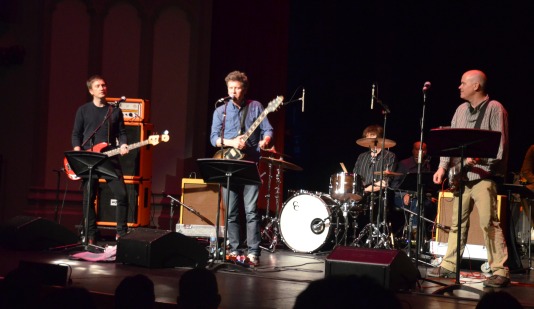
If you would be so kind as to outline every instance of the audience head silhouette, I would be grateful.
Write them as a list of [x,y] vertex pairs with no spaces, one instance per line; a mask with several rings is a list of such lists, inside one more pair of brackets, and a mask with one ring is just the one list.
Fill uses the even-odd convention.
[[179,293],[177,300],[178,308],[184,309],[199,308],[203,308],[207,309],[214,308],[218,308],[221,301],[221,298],[219,294],[216,278],[213,272],[204,268],[195,268],[185,272],[180,278],[179,287]]
[[333,276],[311,282],[307,288],[299,294],[294,305],[293,309],[314,308],[396,308],[402,308],[401,304],[392,291],[388,290],[369,277],[363,276],[350,275],[348,276]]
[[508,293],[504,291],[492,291],[483,295],[477,304],[476,309],[496,308],[519,309],[523,307],[518,300]]
[[151,279],[144,275],[138,274],[139,275],[125,277],[117,287],[115,291],[115,308],[153,308],[155,301],[154,285]]

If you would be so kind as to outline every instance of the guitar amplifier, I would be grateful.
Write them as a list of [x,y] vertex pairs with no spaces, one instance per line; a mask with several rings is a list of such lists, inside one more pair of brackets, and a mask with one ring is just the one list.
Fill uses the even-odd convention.
[[[127,99],[119,104],[119,108],[122,110],[125,122],[150,122],[149,116],[150,106],[150,102],[149,100],[134,98],[125,98]],[[111,98],[106,98],[107,103],[117,102],[122,99],[120,98],[109,97]]]
[[[216,225],[217,211],[217,207],[219,196],[219,185],[215,183],[205,183],[202,179],[186,178],[182,178],[182,191],[181,202],[196,211],[211,222],[205,222],[198,216],[183,206],[180,209],[180,224],[189,225],[207,225],[214,226]],[[225,209],[222,200],[218,207],[220,212],[219,225],[221,226],[225,226]]]
[[[477,205],[475,204],[470,215],[470,224],[466,246],[463,254],[463,258],[468,258],[480,260],[487,260],[487,254],[483,233],[479,224],[479,217]],[[452,193],[441,191],[438,196],[438,206],[437,223],[445,226],[450,227],[452,223],[454,197]],[[430,252],[439,256],[444,256],[447,250],[449,233],[438,228],[436,232],[435,240],[430,242]],[[506,214],[507,200],[506,195],[497,195],[497,207],[503,233],[508,233]],[[462,204],[462,208],[470,206]]]

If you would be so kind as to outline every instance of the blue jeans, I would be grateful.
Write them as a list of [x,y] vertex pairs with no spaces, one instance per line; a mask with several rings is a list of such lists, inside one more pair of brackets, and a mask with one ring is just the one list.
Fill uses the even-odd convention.
[[237,251],[240,243],[239,202],[238,198],[242,190],[242,192],[246,221],[247,239],[248,253],[260,256],[261,251],[259,246],[261,241],[260,228],[260,218],[257,209],[257,203],[259,192],[259,185],[244,185],[242,186],[231,186],[230,192],[224,187],[223,188],[223,201],[226,205],[228,191],[230,194],[228,212],[228,234],[229,248],[230,252]]

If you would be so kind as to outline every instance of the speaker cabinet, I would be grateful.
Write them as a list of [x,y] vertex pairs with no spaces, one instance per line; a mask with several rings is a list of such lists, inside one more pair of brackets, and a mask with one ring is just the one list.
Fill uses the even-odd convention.
[[393,291],[404,290],[415,288],[416,282],[420,275],[414,264],[404,252],[399,250],[393,250],[342,246],[338,246],[327,256],[325,266],[325,276],[334,276],[353,275],[366,276],[374,279],[384,287]]
[[[123,156],[119,156],[119,160],[121,164],[123,175],[136,176],[146,179],[151,179],[152,175],[152,148],[155,146],[149,145],[130,150],[129,153]],[[153,125],[144,123],[132,122],[125,125],[128,143],[129,145],[147,140],[152,133]]]
[[64,227],[56,223],[39,217],[25,216],[17,216],[5,222],[0,228],[0,243],[9,248],[20,250],[42,250],[65,245],[79,243],[79,238],[76,234]]
[[116,261],[127,264],[132,264],[152,268],[177,267],[203,267],[207,265],[208,257],[208,251],[194,239],[175,232],[164,230],[160,230],[143,228],[139,228],[132,231],[128,234],[120,238],[117,243],[117,252]]
[[[487,254],[482,231],[480,227],[478,209],[475,203],[470,216],[470,228],[469,226],[466,248],[462,257],[467,258],[486,260],[487,258]],[[438,207],[437,222],[443,226],[450,227],[452,223],[454,195],[450,192],[440,192],[438,198]],[[441,256],[445,255],[447,247],[449,233],[441,229],[436,229],[436,241],[431,243],[430,249],[431,253],[436,254]],[[508,229],[506,216],[507,198],[505,195],[497,195],[497,205],[498,213],[501,223],[501,227],[506,238]],[[468,205],[462,205],[462,208],[470,206]]]
[[[181,202],[197,211],[215,225],[217,217],[217,207],[219,195],[219,185],[211,183],[204,183],[202,179],[182,178],[182,193]],[[188,225],[208,225],[208,223],[204,222],[201,218],[194,214],[184,207],[182,205],[180,212],[180,223]],[[225,224],[225,209],[222,200],[219,205],[220,211],[220,218],[219,223],[222,228]]]
[[[125,176],[125,183],[127,191],[129,205],[128,210],[128,218],[127,222],[129,227],[148,226],[150,222],[151,181],[130,180],[132,177]],[[97,216],[97,225],[102,226],[116,226],[116,209],[117,201],[107,183],[102,180],[99,185],[96,202]]]

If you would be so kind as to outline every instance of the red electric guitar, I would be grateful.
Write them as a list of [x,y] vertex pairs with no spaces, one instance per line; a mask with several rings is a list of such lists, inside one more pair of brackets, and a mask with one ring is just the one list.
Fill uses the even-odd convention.
[[[156,145],[160,142],[167,142],[170,138],[167,131],[163,131],[165,132],[161,135],[152,135],[146,140],[128,145],[128,149],[131,150],[148,145]],[[77,176],[71,168],[66,158],[64,158],[64,168],[67,175],[69,179],[74,180],[80,180],[81,178]],[[98,144],[93,147],[93,152],[101,152],[101,150],[108,146],[108,143],[103,142]],[[120,149],[116,148],[102,153],[110,157],[120,154]]]

